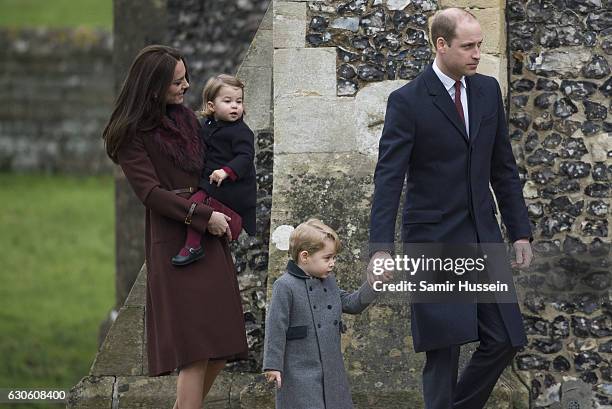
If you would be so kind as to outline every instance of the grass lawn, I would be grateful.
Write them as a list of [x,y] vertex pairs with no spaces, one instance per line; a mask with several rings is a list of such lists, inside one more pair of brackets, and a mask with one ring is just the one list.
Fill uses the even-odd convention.
[[112,29],[112,0],[0,0],[0,26],[20,27],[27,26],[72,27],[79,25]]
[[[114,303],[114,195],[113,180],[111,176],[85,178],[60,176],[0,174],[0,388],[52,388],[69,389],[87,374],[97,348],[98,327]],[[20,404],[12,406],[20,409],[50,407],[57,408],[61,405],[35,405]]]

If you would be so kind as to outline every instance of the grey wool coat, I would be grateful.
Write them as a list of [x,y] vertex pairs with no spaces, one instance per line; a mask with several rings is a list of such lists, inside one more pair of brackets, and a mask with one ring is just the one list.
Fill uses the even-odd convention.
[[349,385],[341,351],[342,313],[359,314],[376,298],[377,294],[366,281],[357,291],[351,293],[338,288],[333,274],[324,279],[312,278],[304,273],[293,261],[289,261],[286,272],[274,282],[271,300],[266,319],[263,369],[281,371],[282,387],[276,391],[276,409],[348,409],[353,407]]

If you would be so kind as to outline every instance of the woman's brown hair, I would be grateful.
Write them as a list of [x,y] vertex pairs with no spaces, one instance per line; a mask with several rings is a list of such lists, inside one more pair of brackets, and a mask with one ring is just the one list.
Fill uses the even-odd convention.
[[159,125],[166,111],[166,95],[173,80],[177,62],[183,61],[186,70],[185,79],[189,81],[186,61],[177,49],[161,45],[151,45],[142,49],[135,58],[124,81],[115,103],[113,111],[102,135],[104,140],[107,155],[117,164],[117,151],[130,132],[149,130]]

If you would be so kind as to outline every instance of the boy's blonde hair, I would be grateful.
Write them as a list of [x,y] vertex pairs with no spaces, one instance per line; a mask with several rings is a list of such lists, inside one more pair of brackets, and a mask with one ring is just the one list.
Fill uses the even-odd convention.
[[334,244],[336,255],[341,249],[341,243],[337,233],[333,229],[317,219],[312,218],[297,226],[291,234],[289,241],[289,255],[294,262],[298,262],[300,253],[306,250],[310,255],[324,248],[325,240],[331,240]]
[[223,86],[227,86],[239,88],[242,90],[244,97],[244,84],[236,77],[226,74],[221,74],[217,76],[210,78],[206,83],[202,92],[202,98],[203,102],[200,112],[201,116],[208,116],[214,113],[208,109],[207,103],[214,100]]

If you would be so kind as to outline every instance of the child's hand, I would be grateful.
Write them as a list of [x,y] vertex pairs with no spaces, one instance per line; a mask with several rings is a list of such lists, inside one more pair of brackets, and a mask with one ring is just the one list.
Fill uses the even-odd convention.
[[385,268],[387,259],[391,259],[391,265],[393,264],[391,255],[389,253],[382,251],[378,251],[371,258],[367,268],[367,280],[371,287],[375,283],[373,282],[380,281],[384,283],[393,280],[394,276],[394,270],[389,270]]
[[277,389],[281,389],[281,373],[278,371],[267,371],[264,373],[268,382],[275,382]]
[[218,188],[220,186],[223,181],[224,180],[229,176],[225,170],[221,169],[217,169],[210,174],[209,180],[211,184],[216,183],[217,183]]

